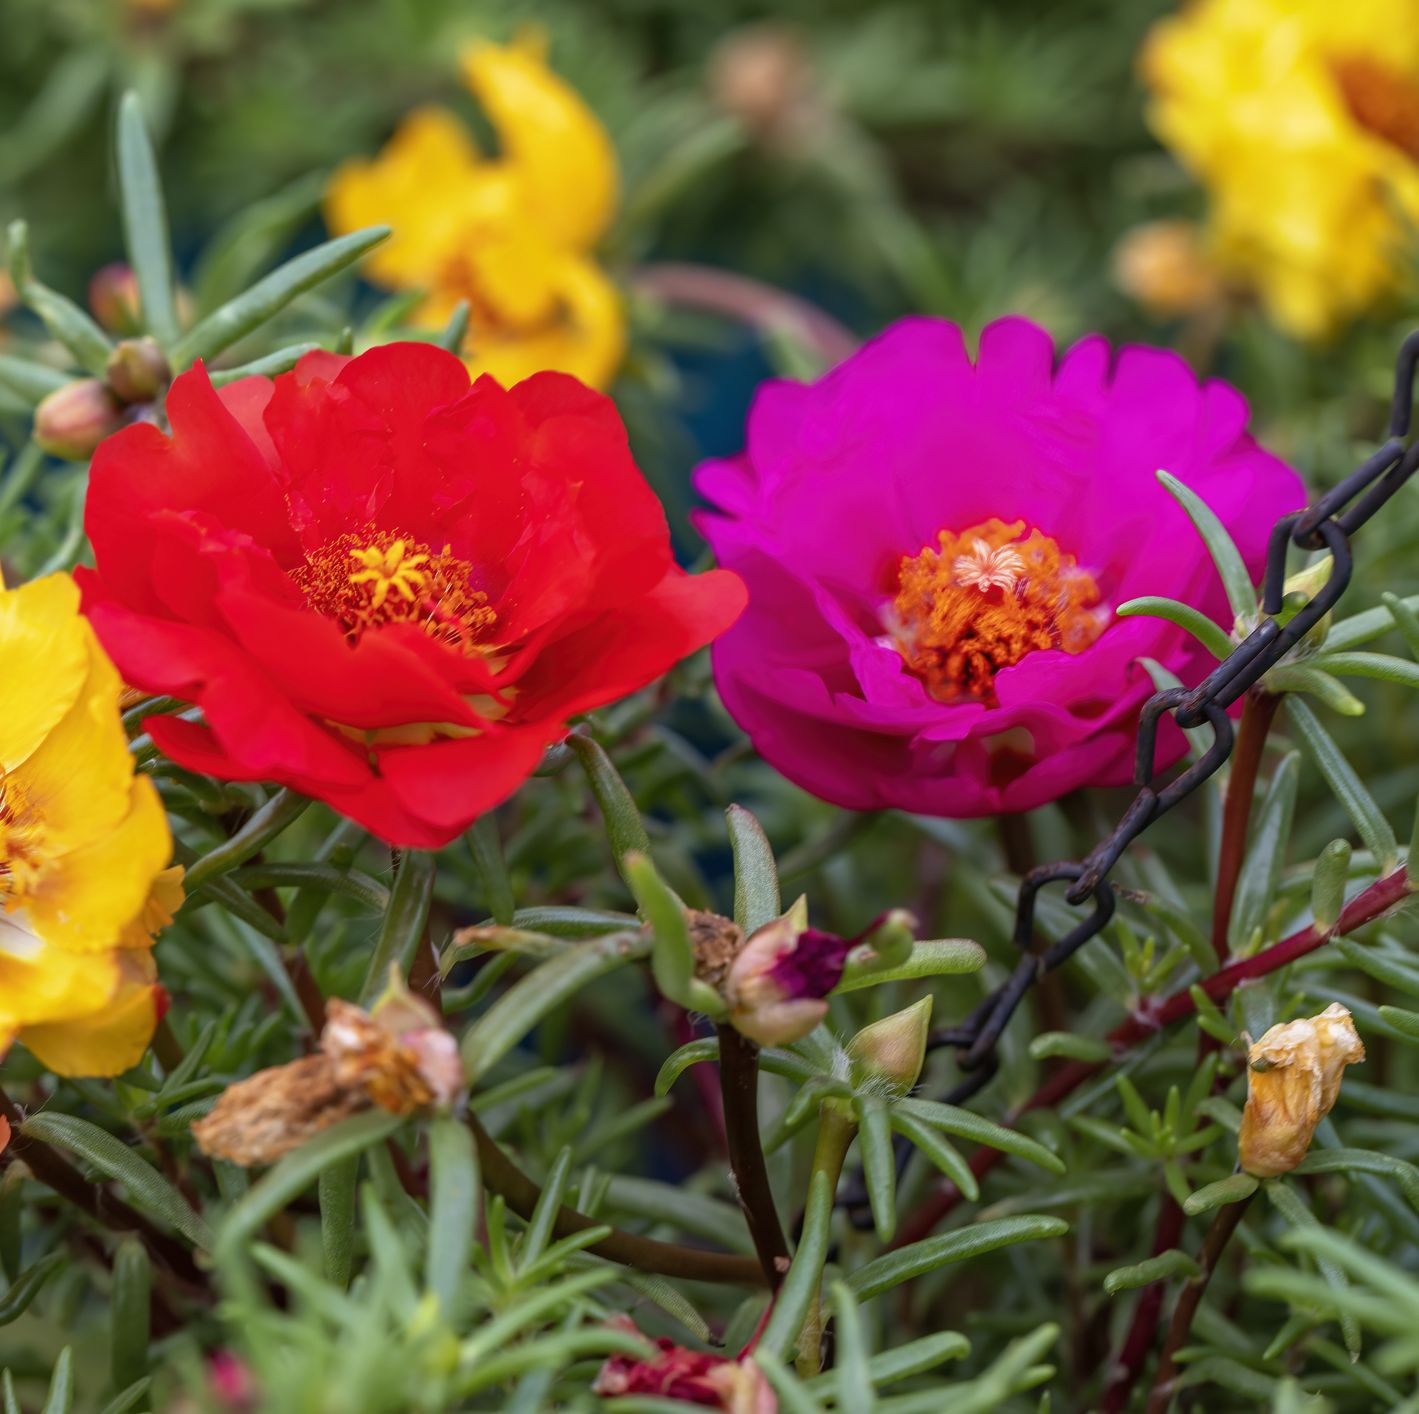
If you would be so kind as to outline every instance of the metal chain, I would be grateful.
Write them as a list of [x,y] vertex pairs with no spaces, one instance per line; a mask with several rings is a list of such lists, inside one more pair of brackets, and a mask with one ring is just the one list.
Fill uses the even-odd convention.
[[[1304,638],[1336,604],[1349,585],[1354,569],[1349,539],[1419,470],[1419,442],[1406,448],[1412,422],[1415,373],[1419,365],[1419,333],[1408,335],[1398,354],[1387,441],[1358,468],[1306,510],[1288,514],[1275,524],[1269,539],[1261,605],[1262,620],[1197,687],[1159,690],[1141,708],[1134,779],[1140,791],[1114,828],[1082,861],[1047,864],[1025,874],[1018,891],[1013,940],[1021,958],[1012,976],[983,1001],[962,1025],[934,1033],[932,1043],[956,1047],[966,1079],[945,1098],[954,1104],[972,1096],[988,1082],[996,1068],[996,1046],[1011,1017],[1031,987],[1104,929],[1116,910],[1116,897],[1107,877],[1124,852],[1141,833],[1215,774],[1232,754],[1233,730],[1227,710]],[[1157,732],[1166,713],[1183,729],[1208,725],[1213,739],[1205,752],[1167,785],[1159,785],[1155,768]],[[1327,550],[1333,563],[1327,582],[1283,625],[1277,620],[1285,608],[1286,555],[1291,547]],[[1034,950],[1035,899],[1043,886],[1068,880],[1065,900],[1074,906],[1093,899],[1093,911],[1063,937],[1039,951]]]

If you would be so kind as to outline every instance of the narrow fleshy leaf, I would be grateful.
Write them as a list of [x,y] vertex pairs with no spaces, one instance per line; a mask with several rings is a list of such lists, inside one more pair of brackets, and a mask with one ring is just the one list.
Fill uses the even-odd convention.
[[1223,583],[1233,615],[1241,617],[1255,614],[1257,606],[1256,592],[1243,558],[1220,519],[1195,491],[1163,469],[1157,472],[1158,481],[1181,505],[1202,538]]
[[178,336],[174,278],[166,209],[154,151],[138,95],[130,91],[120,100],[117,130],[117,160],[125,243],[139,291],[143,326],[166,349]]
[[852,1271],[846,1277],[847,1285],[860,1300],[867,1300],[904,1282],[941,1268],[1015,1243],[1061,1237],[1069,1231],[1069,1224],[1058,1218],[1041,1215],[1023,1215],[976,1223],[964,1228],[927,1238],[879,1257]]
[[375,227],[332,240],[294,258],[205,317],[174,345],[170,361],[178,371],[197,361],[210,359],[273,317],[299,295],[320,284],[355,262],[391,234],[389,227]]
[[734,920],[748,935],[778,917],[781,912],[781,901],[776,864],[770,844],[759,822],[750,811],[736,804],[730,806],[726,812],[734,864]]
[[1115,612],[1121,618],[1144,616],[1162,618],[1184,629],[1200,642],[1219,661],[1229,655],[1234,645],[1227,632],[1200,611],[1191,606],[1169,598],[1156,596],[1141,596],[1119,605]]
[[1373,853],[1384,873],[1392,869],[1398,857],[1397,840],[1383,813],[1347,759],[1308,706],[1293,696],[1287,703],[1288,715],[1309,754],[1329,786],[1350,817],[1366,846]]
[[460,1049],[469,1083],[474,1083],[526,1036],[547,1015],[575,997],[595,979],[649,954],[651,943],[647,933],[627,931],[586,941],[534,969],[505,992],[466,1033]]
[[172,1228],[200,1248],[211,1248],[213,1238],[206,1224],[171,1183],[127,1145],[107,1131],[83,1119],[54,1111],[46,1111],[30,1116],[21,1127],[21,1133],[72,1152],[111,1179],[123,1184],[133,1205]]

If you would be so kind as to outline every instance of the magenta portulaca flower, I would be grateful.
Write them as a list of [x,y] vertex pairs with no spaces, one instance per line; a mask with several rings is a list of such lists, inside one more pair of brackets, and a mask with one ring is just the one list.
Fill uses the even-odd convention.
[[[1230,629],[1226,596],[1204,545],[1155,473],[1166,469],[1198,494],[1228,528],[1253,574],[1259,574],[1272,521],[1306,500],[1299,477],[1249,436],[1246,400],[1223,381],[1198,382],[1181,358],[1164,350],[1131,346],[1114,353],[1104,338],[1090,335],[1057,360],[1050,335],[1021,317],[988,326],[973,363],[957,325],[916,317],[899,323],[812,386],[773,381],[760,390],[750,416],[745,454],[701,466],[696,486],[713,507],[697,519],[720,560],[750,587],[749,609],[712,649],[716,681],[727,707],[763,757],[794,782],[830,802],[857,809],[892,808],[955,817],[1030,809],[1082,786],[1122,784],[1130,778],[1138,712],[1153,687],[1140,659],[1155,658],[1188,684],[1199,681],[1213,661],[1195,640],[1164,620],[1114,616],[1118,605],[1144,594],[1182,599]],[[1169,721],[1159,739],[1160,765],[1180,755],[1184,738]]]

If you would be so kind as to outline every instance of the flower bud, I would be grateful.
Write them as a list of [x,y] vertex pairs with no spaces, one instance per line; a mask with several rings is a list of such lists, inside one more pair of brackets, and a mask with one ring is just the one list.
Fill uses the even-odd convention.
[[1365,1060],[1365,1049],[1346,1007],[1334,1002],[1317,1016],[1272,1026],[1249,1050],[1248,1093],[1239,1136],[1239,1158],[1242,1169],[1258,1177],[1270,1177],[1291,1171],[1304,1159],[1317,1126],[1336,1103],[1345,1066]]
[[885,913],[860,936],[858,944],[872,950],[876,958],[876,965],[886,968],[894,967],[906,961],[915,943],[918,920],[907,909],[895,908]]
[[71,460],[83,460],[89,457],[103,440],[122,425],[125,419],[122,406],[105,384],[97,379],[87,378],[72,382],[47,395],[36,408],[34,424],[34,439],[48,454]]
[[809,1034],[827,1015],[826,995],[838,984],[852,943],[829,933],[805,928],[790,913],[754,931],[732,962],[725,977],[723,993],[729,1008],[729,1020],[741,1033],[761,1046],[783,1045]]
[[110,332],[124,334],[137,332],[140,326],[141,312],[141,300],[136,277],[131,267],[124,262],[115,262],[102,267],[91,277],[88,293],[90,311],[101,326]]
[[[1277,616],[1277,624],[1284,628],[1329,581],[1333,568],[1333,558],[1327,554],[1308,567],[1288,577],[1283,584],[1282,610]],[[1306,648],[1313,651],[1322,645],[1328,633],[1334,613],[1326,613],[1303,638],[1302,643]]]
[[848,1044],[847,1053],[853,1065],[854,1080],[874,1079],[890,1083],[895,1090],[908,1091],[916,1085],[923,1067],[932,1008],[932,998],[930,993],[911,1006],[869,1025],[857,1033]]
[[1193,223],[1177,219],[1144,223],[1126,232],[1113,253],[1113,272],[1115,285],[1156,317],[1165,318],[1189,313],[1219,298],[1224,284],[1205,250],[1198,229]]
[[739,30],[724,40],[714,52],[709,68],[709,85],[712,97],[722,109],[740,121],[749,132],[768,145],[782,149],[802,148],[824,127],[826,118],[809,55],[801,37],[788,27],[766,24]]
[[121,340],[110,355],[105,368],[105,380],[115,395],[125,403],[151,402],[171,379],[171,369],[158,343],[150,337]]

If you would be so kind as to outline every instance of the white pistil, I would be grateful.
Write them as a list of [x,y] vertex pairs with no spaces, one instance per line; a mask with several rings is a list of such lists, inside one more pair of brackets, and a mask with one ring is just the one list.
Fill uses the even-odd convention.
[[957,556],[953,562],[952,573],[957,584],[964,588],[977,587],[983,594],[996,586],[1007,592],[1012,591],[1026,564],[1019,553],[1010,546],[993,548],[984,540],[977,538],[972,541],[971,553]]

